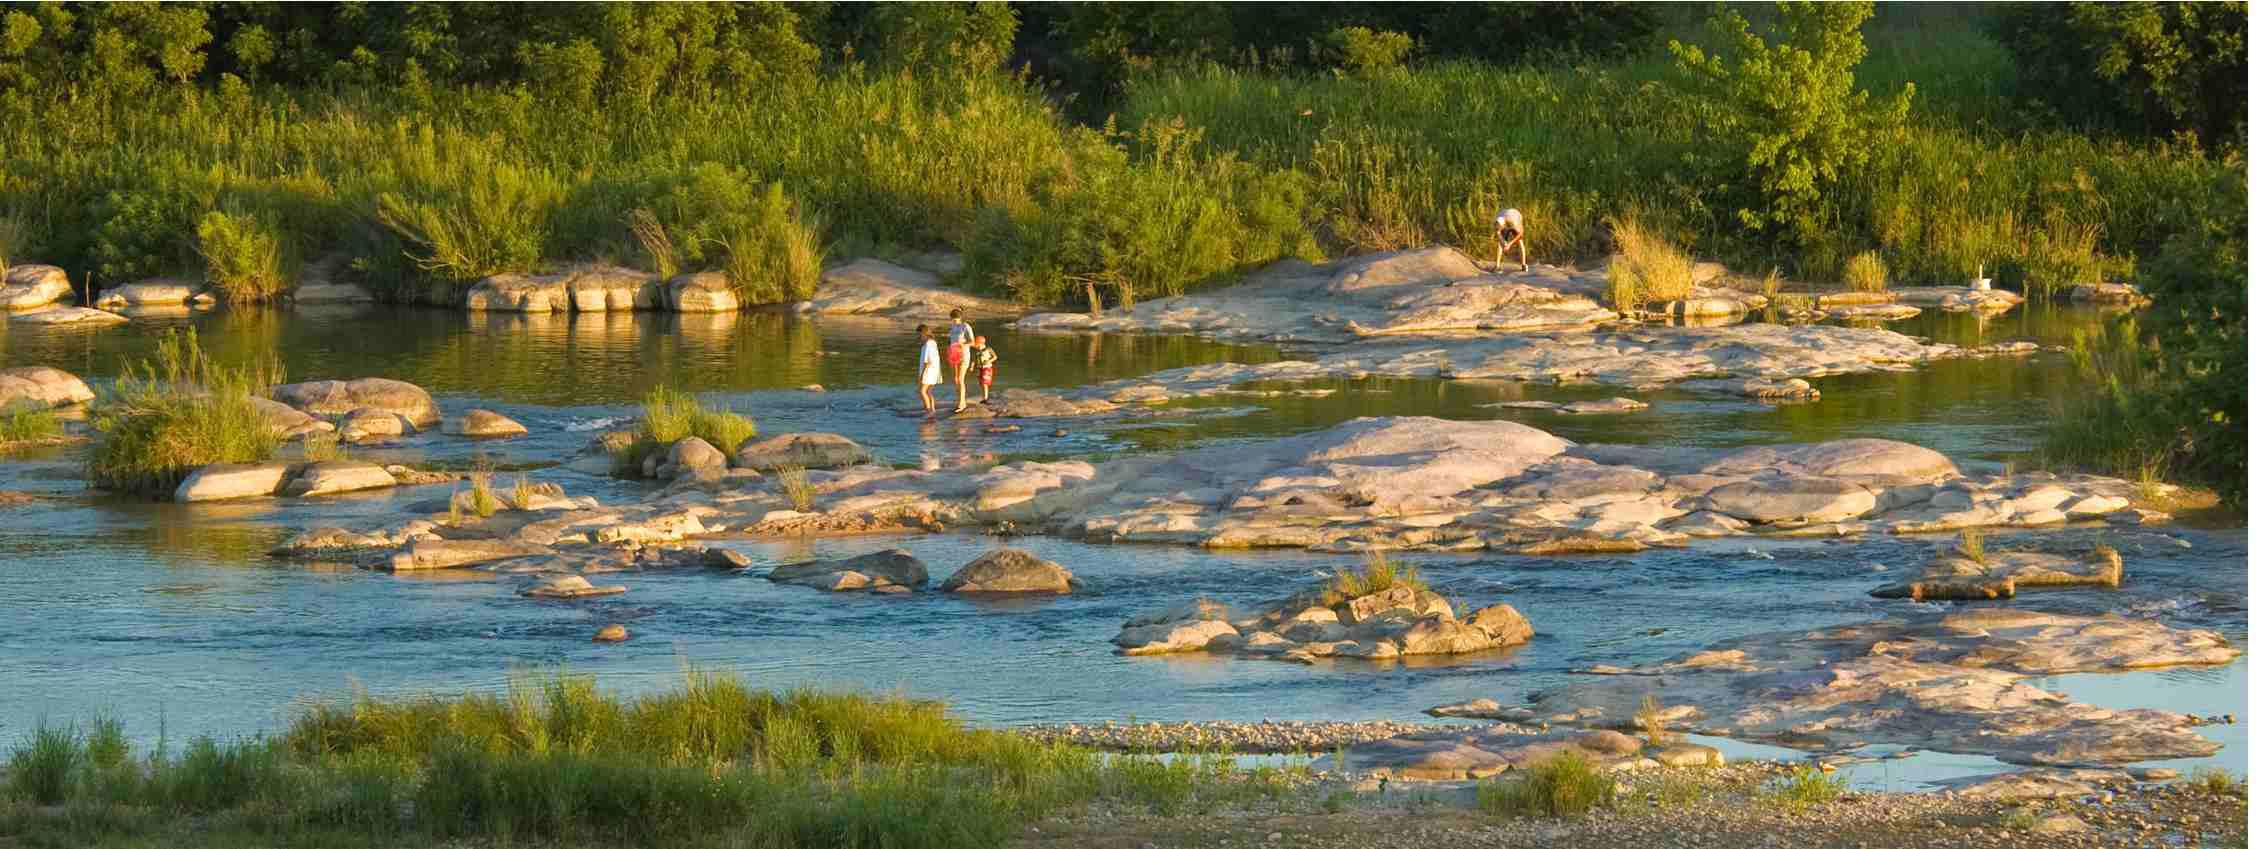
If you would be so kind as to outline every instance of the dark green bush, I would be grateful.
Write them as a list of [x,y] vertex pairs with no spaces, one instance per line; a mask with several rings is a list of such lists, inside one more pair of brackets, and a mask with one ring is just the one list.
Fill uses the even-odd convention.
[[1998,8],[1989,30],[2018,60],[2014,63],[2020,96],[2052,108],[2062,120],[2086,127],[2162,137],[2188,132],[2212,144],[2242,144],[2247,109],[2246,4],[2198,0],[2194,2],[2059,2],[2007,4]]

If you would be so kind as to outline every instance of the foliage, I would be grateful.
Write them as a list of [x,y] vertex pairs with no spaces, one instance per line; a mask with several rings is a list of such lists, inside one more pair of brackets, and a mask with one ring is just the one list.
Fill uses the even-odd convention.
[[1412,53],[1415,43],[1410,36],[1400,32],[1373,30],[1363,26],[1349,26],[1335,29],[1327,37],[1332,61],[1343,70],[1360,74],[1375,74],[1399,68]]
[[1846,778],[1828,773],[1812,766],[1801,765],[1793,770],[1791,774],[1768,785],[1763,792],[1763,798],[1788,808],[1802,808],[1838,800],[1850,792],[1850,785]]
[[435,131],[429,126],[412,130],[404,125],[394,131],[395,148],[387,161],[398,189],[376,194],[375,218],[403,243],[417,269],[435,280],[459,285],[504,272],[533,270],[544,256],[547,218],[563,199],[563,185],[545,168],[524,165],[506,158],[484,141],[458,131]]
[[222,365],[206,355],[193,331],[168,330],[156,347],[155,356],[138,364],[128,363],[114,385],[93,403],[88,420],[99,435],[87,463],[92,485],[115,491],[166,495],[191,471],[206,464],[259,462],[271,458],[280,442],[253,399],[281,380],[281,369],[272,354],[241,366]]
[[1523,771],[1518,779],[1498,779],[1478,785],[1478,807],[1485,812],[1501,816],[1554,817],[1577,816],[1598,810],[1608,810],[1616,805],[1616,778],[1598,769],[1589,758],[1573,750],[1565,750]]
[[15,211],[0,208],[0,277],[5,277],[13,259],[28,258],[31,254],[30,228],[25,216]]
[[796,465],[781,465],[774,470],[780,491],[795,510],[805,512],[810,510],[814,502],[815,492],[804,467]]
[[2194,770],[2186,780],[2188,784],[2210,795],[2223,796],[2244,796],[2247,790],[2246,783],[2228,771],[2219,767],[2207,766]]
[[1402,587],[1417,593],[1429,592],[1429,585],[1422,579],[1416,566],[1395,561],[1379,550],[1368,551],[1365,567],[1357,571],[1339,569],[1323,590],[1323,604],[1329,606],[1368,595]]
[[1623,313],[1631,313],[1644,304],[1668,302],[1687,298],[1693,289],[1693,264],[1690,258],[1667,238],[1647,228],[1637,219],[1629,216],[1613,220],[1612,231],[1618,252],[1611,258],[1608,268],[1608,293],[1613,308]]
[[797,208],[784,195],[782,185],[771,183],[753,210],[751,218],[728,232],[725,248],[728,253],[723,268],[741,305],[786,303],[806,300],[814,294],[821,272],[823,250],[818,222]]
[[636,208],[629,213],[626,221],[633,236],[646,253],[652,271],[663,281],[673,278],[679,269],[678,259],[672,240],[665,227],[648,208]]
[[1881,256],[1876,251],[1863,251],[1847,260],[1843,272],[1843,282],[1849,292],[1876,293],[1885,291],[1888,285],[1889,271]]
[[61,434],[63,430],[61,419],[52,411],[39,405],[17,403],[0,410],[0,443],[28,442],[51,439]]
[[991,0],[987,2],[884,2],[872,4],[855,25],[859,56],[887,71],[910,70],[920,73],[978,74],[998,68],[1012,49],[1019,17],[1010,4]]
[[1963,529],[1959,535],[1959,543],[1954,552],[1962,557],[1980,565],[1986,565],[1990,563],[1985,543],[1985,533],[1980,529],[1972,527]]
[[1641,704],[1635,718],[1642,729],[1649,746],[1663,746],[1676,741],[1679,735],[1669,730],[1665,722],[1663,712],[1653,695],[1644,694]]
[[640,471],[645,458],[668,449],[675,443],[687,437],[697,436],[725,454],[733,453],[742,443],[758,434],[754,420],[729,410],[710,408],[690,393],[667,386],[658,386],[646,395],[642,405],[644,413],[632,443],[613,458],[616,474],[630,474]]
[[85,758],[84,743],[75,726],[51,727],[44,718],[31,731],[26,742],[13,750],[7,760],[6,789],[10,795],[44,805],[60,804],[69,790],[74,773]]
[[1866,90],[1855,90],[1853,71],[1867,52],[1859,27],[1873,12],[1873,3],[1781,2],[1772,43],[1753,32],[1740,14],[1723,6],[1711,21],[1717,37],[1733,45],[1725,52],[1707,54],[1699,47],[1674,41],[1671,50],[1700,84],[1696,110],[1705,135],[1725,140],[1712,167],[1721,175],[1743,175],[1744,205],[1735,213],[1746,228],[1788,234],[1806,245],[1824,238],[1830,228],[1823,195],[1870,164],[1872,151],[1896,144],[1913,96],[1912,84],[1897,97],[1872,106]]
[[204,214],[196,226],[196,246],[206,265],[205,279],[219,290],[229,303],[252,303],[267,300],[280,294],[287,284],[284,244],[276,222],[252,216],[216,210]]
[[1991,34],[2019,58],[2014,65],[2019,94],[2030,101],[2045,104],[2066,121],[2093,128],[2162,136],[2188,132],[2210,143],[2238,145],[2244,137],[2247,102],[2246,8],[2242,3],[2200,2],[2058,2],[2009,5],[1994,16]]

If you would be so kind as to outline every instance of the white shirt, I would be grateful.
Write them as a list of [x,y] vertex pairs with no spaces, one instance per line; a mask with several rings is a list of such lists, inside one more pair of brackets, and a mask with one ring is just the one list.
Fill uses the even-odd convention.
[[1525,228],[1522,215],[1517,209],[1510,208],[1502,211],[1495,219],[1495,223],[1505,228],[1519,231]]
[[938,367],[940,358],[936,341],[930,338],[923,343],[919,361],[919,365],[922,371],[930,367]]

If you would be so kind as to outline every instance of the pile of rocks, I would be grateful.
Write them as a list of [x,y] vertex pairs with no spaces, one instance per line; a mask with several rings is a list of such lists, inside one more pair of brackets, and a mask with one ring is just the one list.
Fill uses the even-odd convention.
[[[907,593],[924,589],[929,576],[924,563],[903,549],[892,549],[841,560],[822,560],[778,566],[769,573],[769,580],[831,591],[865,590],[877,593]],[[1015,594],[1068,594],[1082,585],[1071,572],[1058,564],[1017,549],[1001,548],[990,551],[963,566],[940,585],[941,592],[982,595]]]
[[2100,543],[2082,557],[2035,551],[1988,553],[1955,549],[1944,552],[1923,566],[1909,581],[1873,588],[1871,596],[1920,600],[1982,600],[2014,597],[2020,588],[2097,587],[2118,587],[2123,577],[2123,562],[2116,550]]
[[1297,594],[1249,617],[1236,617],[1228,607],[1204,599],[1127,621],[1114,641],[1123,655],[1147,655],[1200,651],[1237,656],[1313,663],[1322,657],[1388,660],[1402,656],[1463,654],[1518,645],[1529,640],[1535,631],[1521,613],[1507,603],[1492,605],[1460,618],[1449,601],[1432,591],[1400,584],[1353,598],[1342,598],[1323,591]]

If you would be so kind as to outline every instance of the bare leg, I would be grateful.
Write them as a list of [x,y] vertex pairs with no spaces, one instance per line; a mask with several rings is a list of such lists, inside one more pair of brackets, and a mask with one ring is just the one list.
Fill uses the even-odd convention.
[[1522,266],[1522,271],[1529,272],[1529,266],[1527,248],[1527,244],[1519,234],[1516,240],[1516,245],[1519,251],[1519,256]]
[[931,385],[925,383],[922,378],[919,389],[919,394],[922,400],[926,413],[930,416],[934,414],[935,410],[935,402],[931,395]]
[[955,380],[957,393],[956,400],[956,411],[963,411],[967,406],[965,383],[969,358],[961,354],[955,373]]

